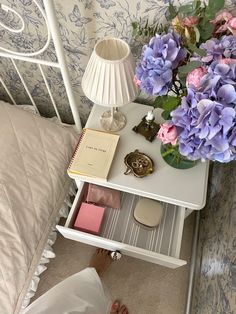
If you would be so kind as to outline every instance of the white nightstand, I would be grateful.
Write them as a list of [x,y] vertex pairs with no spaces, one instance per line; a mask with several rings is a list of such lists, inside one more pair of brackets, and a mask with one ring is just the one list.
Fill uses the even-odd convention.
[[[87,178],[85,183],[74,176],[78,189],[77,195],[67,220],[65,226],[57,226],[58,230],[67,238],[115,251],[117,250],[124,254],[172,268],[176,268],[186,264],[186,261],[179,259],[184,222],[186,214],[190,210],[199,210],[204,207],[206,200],[208,169],[209,164],[200,162],[193,168],[185,170],[177,170],[167,165],[160,155],[160,142],[155,139],[152,143],[148,141],[142,136],[134,132],[132,128],[140,122],[143,116],[145,116],[151,107],[133,103],[122,108],[123,113],[126,115],[127,123],[126,127],[118,133],[121,135],[116,153],[111,168],[107,182],[102,182],[95,179]],[[72,229],[73,224],[86,182],[91,182],[96,184],[105,186],[123,191],[122,201],[123,205],[121,210],[107,209],[103,225],[103,228],[100,236],[96,236]],[[165,213],[161,223],[158,228],[151,230],[144,229],[135,223],[133,217],[133,210],[136,202],[141,196],[151,198],[164,202]],[[124,156],[136,149],[145,153],[153,159],[155,165],[155,169],[154,173],[143,178],[136,178],[132,174],[124,175],[126,168],[124,161]],[[99,117],[105,108],[98,106],[94,106],[87,122],[86,127],[96,129],[101,129],[99,121]],[[156,108],[156,121],[162,122],[158,111]]]

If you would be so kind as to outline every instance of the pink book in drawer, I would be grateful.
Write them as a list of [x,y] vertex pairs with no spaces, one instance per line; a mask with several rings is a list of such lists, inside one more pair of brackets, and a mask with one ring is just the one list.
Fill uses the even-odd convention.
[[90,233],[97,235],[99,235],[103,218],[104,214],[105,208],[101,207],[91,204],[85,203],[83,202],[80,207],[79,211],[74,224],[74,228],[78,230]]

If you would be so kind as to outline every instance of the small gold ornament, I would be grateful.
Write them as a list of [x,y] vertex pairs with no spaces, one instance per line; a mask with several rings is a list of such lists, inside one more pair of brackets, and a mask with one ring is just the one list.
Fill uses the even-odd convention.
[[124,174],[126,175],[130,173],[132,173],[137,177],[141,178],[147,175],[152,173],[154,170],[154,164],[152,159],[147,155],[138,151],[139,150],[135,150],[135,151],[130,153],[125,157],[124,161],[127,168]]

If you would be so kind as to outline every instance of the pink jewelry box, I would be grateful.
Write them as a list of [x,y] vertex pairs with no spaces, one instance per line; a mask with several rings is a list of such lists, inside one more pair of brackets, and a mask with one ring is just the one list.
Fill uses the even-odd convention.
[[97,206],[95,205],[82,202],[74,224],[74,229],[90,233],[97,235],[99,235],[103,218],[105,209],[104,207]]

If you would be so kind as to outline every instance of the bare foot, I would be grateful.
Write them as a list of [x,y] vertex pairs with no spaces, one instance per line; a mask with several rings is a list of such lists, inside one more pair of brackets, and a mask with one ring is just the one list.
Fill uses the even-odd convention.
[[[107,268],[108,268],[112,261],[112,259],[110,255],[111,252],[107,250],[103,249],[97,249],[93,255],[90,262],[89,267],[94,267],[96,270],[99,276],[104,272],[105,272]],[[116,300],[117,301],[114,301],[111,307],[110,314],[129,314],[128,311],[128,310],[125,305],[120,305],[120,302]]]
[[110,314],[128,314],[128,310],[125,305],[120,306],[120,302],[116,300],[117,301],[114,301],[111,307],[111,309]]
[[119,310],[118,313],[119,314],[129,314],[128,311],[128,310],[125,305],[122,305]]
[[117,301],[114,301],[111,307],[111,309],[110,314],[117,313],[118,313],[118,311],[120,308],[120,302],[116,300]]
[[103,249],[97,249],[93,255],[90,261],[89,267],[94,267],[96,270],[99,276],[103,273],[104,273],[111,263],[112,261],[110,254],[110,251]]

